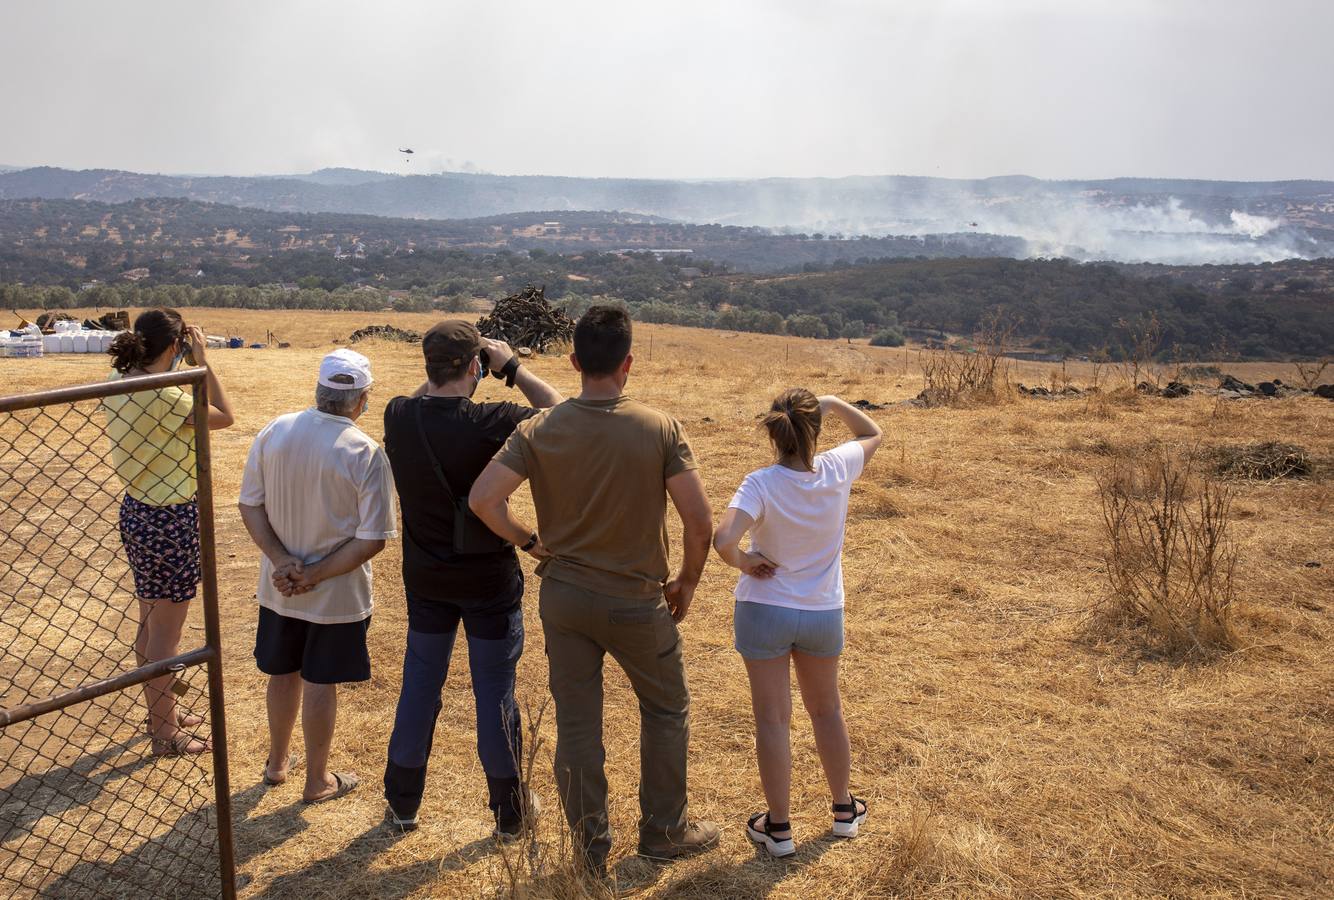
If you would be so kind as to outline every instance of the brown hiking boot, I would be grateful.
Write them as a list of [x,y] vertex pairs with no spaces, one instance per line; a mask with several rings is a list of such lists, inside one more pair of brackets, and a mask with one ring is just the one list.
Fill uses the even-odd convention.
[[711,821],[689,822],[682,831],[674,835],[661,835],[658,839],[651,842],[647,841],[641,836],[638,853],[641,857],[663,861],[669,861],[709,851],[717,847],[720,839],[719,827]]

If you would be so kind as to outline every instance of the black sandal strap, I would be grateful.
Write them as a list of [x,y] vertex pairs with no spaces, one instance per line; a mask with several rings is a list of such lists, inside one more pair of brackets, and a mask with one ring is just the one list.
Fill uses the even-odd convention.
[[860,814],[857,808],[859,803],[863,811],[867,809],[865,801],[850,793],[850,803],[836,803],[832,804],[832,811],[835,813],[851,813],[854,817]]
[[[769,820],[767,811],[755,814],[749,819],[748,823],[749,827],[755,830],[760,831],[771,837],[774,831],[791,831],[790,822],[776,823]],[[761,818],[765,818],[765,826],[762,830],[755,826]]]

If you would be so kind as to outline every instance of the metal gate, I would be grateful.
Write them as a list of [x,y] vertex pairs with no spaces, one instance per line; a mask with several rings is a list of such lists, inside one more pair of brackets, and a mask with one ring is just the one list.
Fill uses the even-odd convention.
[[[0,398],[0,896],[235,896],[217,588],[205,369],[193,369]],[[154,457],[155,443],[146,437],[128,465],[143,466],[161,480],[187,484],[192,473],[197,489],[202,595],[185,621],[177,655],[150,661],[139,646],[141,621],[170,600],[140,603],[121,539],[129,503],[122,474],[127,461],[112,454],[113,408],[144,414],[145,423],[171,407],[182,421],[194,421],[194,458]],[[149,739],[149,707],[163,724],[173,704],[180,733],[212,739],[211,753],[154,756],[168,743]],[[177,547],[160,547],[162,565],[175,565]],[[185,396],[193,400],[188,413],[182,413]]]

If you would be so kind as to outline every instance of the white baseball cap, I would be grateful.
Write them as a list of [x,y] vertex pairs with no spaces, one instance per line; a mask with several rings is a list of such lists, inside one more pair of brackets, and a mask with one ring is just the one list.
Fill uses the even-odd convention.
[[[324,356],[320,364],[318,384],[331,388],[348,390],[368,388],[373,383],[369,358],[355,351],[341,347]],[[333,380],[335,376],[346,376],[352,378],[350,382]]]

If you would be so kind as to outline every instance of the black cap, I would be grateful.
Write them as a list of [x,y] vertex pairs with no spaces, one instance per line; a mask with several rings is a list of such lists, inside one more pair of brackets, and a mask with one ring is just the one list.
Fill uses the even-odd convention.
[[482,347],[480,334],[472,323],[459,319],[441,321],[427,331],[422,340],[423,352],[427,365],[433,368],[456,368],[466,365],[478,352]]

